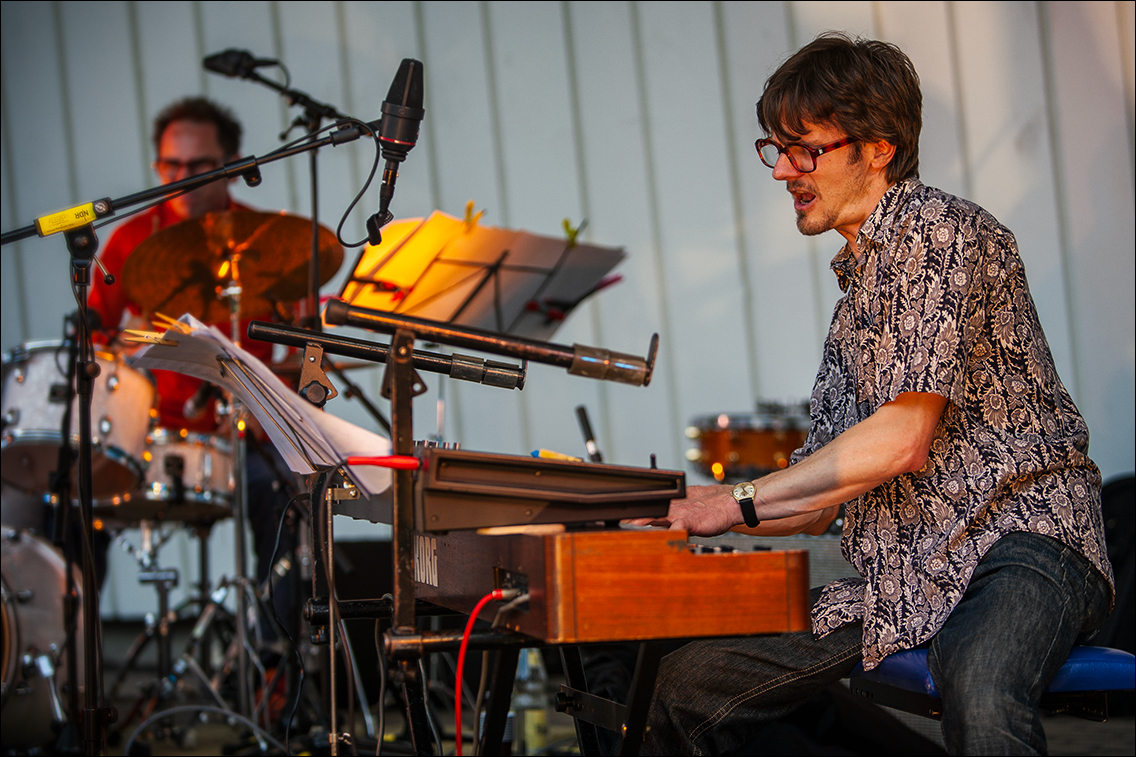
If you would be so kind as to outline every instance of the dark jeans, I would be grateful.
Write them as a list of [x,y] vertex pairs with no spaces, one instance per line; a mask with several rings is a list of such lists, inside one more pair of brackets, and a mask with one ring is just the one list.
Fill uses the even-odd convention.
[[[1108,611],[1108,583],[1081,555],[1047,536],[1016,532],[997,541],[977,567],[964,597],[929,646],[929,669],[943,697],[942,733],[951,754],[1042,754],[1047,748],[1037,706],[1042,693],[1082,634],[1096,630]],[[642,754],[728,754],[738,752],[758,728],[786,714],[849,673],[861,659],[862,625],[848,625],[818,640],[809,631],[762,637],[695,641],[663,659],[650,712]]]

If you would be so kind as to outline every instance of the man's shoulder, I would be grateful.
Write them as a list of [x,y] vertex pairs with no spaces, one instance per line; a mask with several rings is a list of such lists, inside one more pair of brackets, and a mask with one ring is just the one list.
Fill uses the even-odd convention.
[[896,209],[896,213],[910,223],[923,227],[947,223],[956,225],[963,224],[976,230],[983,229],[999,233],[1008,232],[989,211],[972,201],[952,194],[941,189],[921,183],[917,180],[910,180],[902,202]]

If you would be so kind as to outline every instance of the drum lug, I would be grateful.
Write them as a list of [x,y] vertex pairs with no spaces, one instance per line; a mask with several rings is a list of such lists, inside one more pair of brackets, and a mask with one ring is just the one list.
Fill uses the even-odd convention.
[[120,384],[120,380],[116,374],[111,374],[107,379],[106,383],[108,391],[113,392],[117,390]]
[[35,596],[35,592],[30,589],[26,589],[15,592],[15,598],[18,604],[26,604],[32,601]]
[[4,428],[18,424],[20,419],[20,412],[18,408],[11,408],[5,412],[3,418],[3,424]]

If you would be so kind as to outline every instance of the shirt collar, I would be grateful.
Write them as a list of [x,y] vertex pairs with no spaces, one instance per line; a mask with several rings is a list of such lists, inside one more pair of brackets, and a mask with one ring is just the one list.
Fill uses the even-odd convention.
[[862,267],[873,248],[884,243],[897,220],[898,214],[894,211],[905,203],[908,197],[922,185],[918,179],[912,178],[898,182],[887,189],[875,208],[859,229],[856,240],[856,247],[863,252],[858,262],[849,244],[845,244],[830,263],[830,267],[834,272],[841,290],[846,293],[856,273]]

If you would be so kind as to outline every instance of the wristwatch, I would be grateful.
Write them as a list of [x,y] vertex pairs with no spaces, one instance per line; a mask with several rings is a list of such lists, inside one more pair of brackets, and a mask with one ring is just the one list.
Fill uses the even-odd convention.
[[732,491],[732,495],[739,504],[746,526],[752,528],[757,527],[760,523],[755,510],[753,502],[754,495],[756,494],[756,489],[752,481],[747,481],[737,484]]

